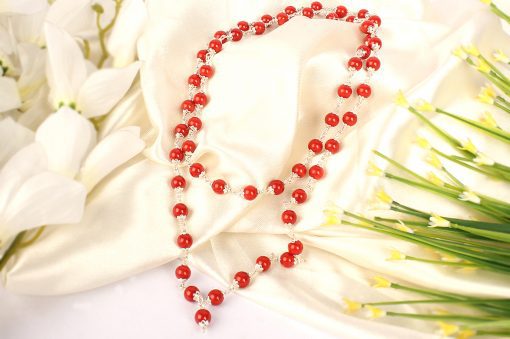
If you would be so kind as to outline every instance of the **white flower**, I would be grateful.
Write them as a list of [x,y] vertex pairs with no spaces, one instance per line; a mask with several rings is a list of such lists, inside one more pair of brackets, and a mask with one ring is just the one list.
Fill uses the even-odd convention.
[[132,82],[140,67],[138,62],[122,68],[97,70],[88,75],[87,64],[79,47],[70,34],[55,25],[48,23],[45,26],[45,35],[47,43],[48,57],[47,76],[50,89],[50,100],[54,108],[59,108],[63,106],[68,106],[82,113],[87,118],[103,115],[109,112],[112,108],[124,95],[130,87]]
[[6,112],[13,109],[20,107],[21,103],[21,99],[18,91],[17,84],[15,80],[9,77],[4,76],[0,78],[0,112]]
[[481,200],[475,193],[470,190],[462,192],[459,196],[458,199],[462,201],[467,201],[472,202],[476,204],[480,204]]
[[35,13],[44,9],[47,5],[47,0],[0,0],[0,14],[30,14]]
[[5,164],[17,151],[33,142],[34,138],[34,133],[30,130],[23,126],[17,123],[12,119],[12,118],[8,117],[0,121],[0,170]]
[[438,215],[439,214],[432,213],[431,217],[429,219],[429,226],[432,227],[450,227],[450,222],[447,220]]

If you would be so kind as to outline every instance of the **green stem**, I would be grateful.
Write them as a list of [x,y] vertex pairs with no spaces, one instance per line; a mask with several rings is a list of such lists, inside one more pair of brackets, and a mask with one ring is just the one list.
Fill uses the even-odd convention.
[[469,304],[476,304],[489,302],[492,303],[510,303],[510,299],[478,299],[473,299],[466,300],[444,299],[432,299],[416,300],[412,300],[394,301],[380,302],[364,303],[364,305],[378,306],[395,305],[399,305],[404,304],[402,305],[413,304]]
[[502,319],[497,317],[481,316],[453,315],[450,314],[446,315],[421,314],[417,314],[396,312],[395,312],[386,312],[386,316],[391,316],[411,318],[423,320],[438,321],[454,321],[466,323],[478,323],[487,321],[492,320],[498,320]]

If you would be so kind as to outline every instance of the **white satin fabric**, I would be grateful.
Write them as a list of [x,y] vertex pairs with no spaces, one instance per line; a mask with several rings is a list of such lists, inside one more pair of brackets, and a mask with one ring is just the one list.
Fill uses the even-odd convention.
[[[486,54],[509,39],[502,32],[499,21],[477,2],[459,5],[456,0],[426,1],[341,1],[351,9],[367,8],[382,17],[382,69],[374,76],[373,97],[362,110],[359,124],[345,135],[342,152],[333,157],[327,167],[328,176],[318,183],[308,202],[299,211],[298,235],[306,244],[306,261],[290,271],[275,267],[238,294],[338,335],[368,338],[383,334],[388,337],[427,337],[436,325],[417,321],[405,321],[406,329],[397,326],[402,320],[386,318],[372,322],[343,314],[341,305],[343,296],[360,301],[372,301],[411,297],[393,290],[371,288],[369,280],[375,273],[400,281],[448,291],[488,296],[510,296],[510,282],[493,273],[465,273],[422,263],[386,261],[390,251],[396,248],[409,255],[425,256],[430,254],[412,245],[370,232],[345,226],[321,227],[324,207],[330,200],[345,209],[364,213],[377,180],[366,176],[365,171],[373,149],[377,149],[422,172],[426,169],[418,150],[410,145],[420,126],[410,114],[395,108],[393,101],[396,91],[401,89],[415,98],[423,97],[462,113],[465,107],[474,115],[479,107],[471,101],[484,81],[449,53],[460,43],[475,42]],[[47,295],[70,293],[94,288],[174,260],[179,252],[174,243],[177,228],[168,210],[172,203],[167,183],[171,173],[166,159],[170,143],[169,133],[179,118],[179,106],[186,94],[186,78],[194,70],[194,56],[216,30],[232,27],[239,20],[253,20],[265,13],[275,13],[286,5],[280,1],[180,1],[150,0],[148,26],[137,48],[142,63],[140,87],[135,88],[108,119],[107,128],[138,124],[145,132],[145,140],[155,142],[145,153],[117,170],[93,192],[81,224],[50,227],[36,243],[16,257],[2,273],[6,288],[17,293]],[[224,177],[235,186],[251,183],[260,185],[289,173],[291,166],[304,156],[307,140],[318,134],[324,115],[335,106],[335,90],[345,77],[345,62],[360,43],[361,35],[353,24],[324,20],[296,18],[272,32],[229,45],[214,59],[215,75],[209,84],[210,102],[203,113],[204,129],[200,134],[195,159],[205,164],[211,177]],[[205,184],[193,181],[185,199],[192,210],[189,226],[195,240],[192,255],[192,265],[225,286],[236,271],[249,269],[258,255],[281,251],[288,240],[279,221],[280,201],[272,197],[265,197],[250,204],[235,196],[216,196]],[[409,204],[425,210],[451,211],[465,217],[465,211],[430,195],[418,194]],[[404,186],[387,185],[388,190],[398,199],[417,192]],[[476,136],[484,151],[495,157],[503,151],[488,144],[484,136]],[[492,184],[466,174],[466,178],[475,190]],[[465,133],[461,126],[433,117],[455,133]],[[500,187],[501,198],[509,200],[509,190]],[[404,306],[394,309],[412,312],[421,309]],[[324,6],[337,6],[335,1],[323,1]]]

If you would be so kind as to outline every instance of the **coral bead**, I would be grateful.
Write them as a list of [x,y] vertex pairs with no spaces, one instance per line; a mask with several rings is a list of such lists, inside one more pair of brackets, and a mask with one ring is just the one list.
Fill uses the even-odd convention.
[[274,194],[277,195],[281,194],[284,190],[285,186],[283,182],[283,181],[276,179],[270,182],[268,186],[272,188]]
[[295,259],[294,255],[288,252],[284,252],[280,257],[280,261],[281,265],[285,267],[285,268],[289,268],[293,267],[295,263]]
[[352,112],[345,112],[342,119],[345,124],[349,126],[352,126],[356,124],[357,120],[357,115]]
[[379,38],[375,37],[374,37],[367,40],[367,44],[372,50],[379,49],[382,47],[382,42]]
[[203,50],[199,50],[197,53],[197,58],[204,62],[206,61],[206,58],[208,51],[204,49]]
[[302,189],[297,189],[292,192],[292,198],[299,204],[300,204],[304,203],[307,199],[307,193]]
[[189,76],[188,80],[188,84],[192,85],[196,87],[199,87],[201,83],[201,79],[199,75],[195,74],[193,74]]
[[330,13],[326,15],[326,19],[328,19],[333,20],[338,19],[338,15],[335,13]]
[[362,32],[366,34],[370,34],[372,29],[374,28],[374,22],[370,20],[367,20],[363,22],[359,27],[361,31]]
[[314,178],[312,179],[320,180],[324,175],[324,170],[321,166],[315,165],[311,167],[310,166],[309,173],[310,177]]
[[320,153],[322,151],[323,147],[323,146],[322,142],[318,139],[312,139],[308,144],[308,149],[316,154]]
[[282,214],[282,220],[284,224],[293,224],[296,222],[297,218],[297,217],[296,213],[292,210],[285,210]]
[[325,123],[330,126],[333,127],[337,126],[340,120],[338,115],[334,113],[327,113],[325,117]]
[[348,65],[349,68],[352,68],[356,70],[360,70],[362,67],[362,63],[363,65],[362,59],[357,57],[354,57],[349,60]]
[[213,181],[211,186],[213,191],[218,194],[222,194],[226,193],[224,191],[226,187],[226,183],[225,181],[221,179],[218,179]]
[[181,265],[177,267],[175,271],[175,274],[178,279],[189,279],[191,275],[191,271],[189,267],[185,265]]
[[378,25],[376,26],[381,26],[381,19],[380,17],[376,15],[373,15],[369,17],[369,20],[373,21],[373,22]]
[[368,58],[371,52],[371,49],[366,45],[360,45],[357,50],[360,51],[361,51],[362,55],[360,56],[363,60],[364,59]]
[[366,60],[366,68],[369,69],[371,68],[372,69],[375,71],[379,70],[381,63],[380,65],[380,60],[376,57],[371,57]]
[[235,29],[231,29],[232,42],[233,41],[238,41],[242,39],[243,35],[243,31],[237,28],[233,28]]
[[248,22],[244,21],[239,21],[237,25],[240,30],[243,31],[248,31],[250,27],[249,26]]
[[315,11],[318,11],[322,9],[323,8],[322,3],[321,3],[317,1],[313,2],[312,2],[310,7]]
[[302,253],[303,249],[303,245],[301,241],[297,240],[296,241],[290,242],[288,245],[288,250],[290,254],[294,255],[298,255]]
[[209,299],[212,305],[216,306],[221,304],[222,303],[224,299],[224,293],[217,289],[212,289],[208,294]]
[[182,146],[182,150],[186,153],[192,153],[194,152],[196,148],[196,143],[191,140],[187,140],[183,142]]
[[193,101],[189,100],[185,100],[181,105],[181,109],[184,111],[186,111],[193,112],[195,109],[195,103]]
[[199,73],[200,75],[208,78],[212,77],[214,73],[214,70],[211,66],[207,65],[202,65],[199,69]]
[[176,135],[179,134],[183,137],[185,137],[188,135],[189,131],[189,129],[187,125],[183,124],[179,124],[175,127],[174,132]]
[[263,271],[267,271],[270,268],[271,264],[271,259],[266,256],[261,256],[257,258],[256,263],[257,264],[261,266]]
[[184,155],[183,151],[179,148],[175,148],[170,151],[169,156],[170,160],[178,161],[182,161],[184,157]]
[[214,39],[209,42],[209,47],[213,49],[216,53],[220,52],[222,49],[222,45],[221,41],[217,39]]
[[243,193],[245,199],[250,201],[255,199],[257,197],[258,193],[258,192],[257,188],[251,185],[249,185],[244,188]]
[[190,175],[194,177],[199,177],[204,171],[204,166],[199,163],[195,163],[191,165],[189,169]]
[[187,216],[188,214],[188,209],[186,205],[182,203],[178,203],[174,205],[172,212],[175,218],[176,217],[183,216]]
[[201,129],[202,127],[202,122],[200,118],[196,117],[191,117],[188,121],[187,123],[190,128],[192,127],[196,129],[197,131]]
[[336,15],[340,18],[344,18],[348,13],[348,11],[346,7],[344,6],[338,6],[335,11]]
[[306,7],[302,9],[302,15],[306,17],[311,18],[314,16],[314,12],[313,12],[312,8]]
[[289,19],[287,14],[282,12],[283,13],[279,13],[276,17],[278,25],[282,25],[288,21],[288,19]]
[[369,85],[365,84],[360,84],[357,88],[357,94],[362,97],[368,98],[371,94],[371,88]]
[[337,140],[331,139],[330,139],[326,141],[325,145],[325,149],[331,153],[334,154],[338,153],[338,152],[340,149],[340,144]]
[[237,282],[240,288],[244,288],[248,286],[250,282],[250,277],[248,273],[241,271],[235,274],[234,278]]
[[170,184],[173,189],[179,188],[183,188],[184,189],[186,185],[186,181],[185,178],[179,175],[178,175],[174,177],[173,177]]
[[362,10],[359,10],[357,15],[359,19],[360,18],[365,18],[367,16],[368,12],[368,10],[364,9],[360,9]]
[[339,96],[340,97],[345,98],[349,98],[352,94],[352,89],[349,85],[343,84],[339,86],[337,91]]
[[287,6],[284,11],[285,11],[286,14],[289,15],[296,13],[296,8],[293,6]]
[[193,100],[196,105],[199,105],[204,106],[207,104],[208,100],[207,96],[203,93],[201,92],[199,92],[195,94]]
[[295,174],[299,177],[301,178],[305,176],[307,171],[307,170],[306,166],[300,163],[293,165],[292,172]]
[[255,30],[255,34],[257,35],[260,35],[264,33],[266,28],[264,23],[262,22],[256,22],[252,24]]
[[266,14],[261,17],[261,21],[264,23],[268,23],[274,18],[270,15]]
[[177,243],[180,248],[190,248],[193,242],[191,235],[187,234],[180,234],[177,239]]
[[187,287],[186,287],[184,291],[184,295],[185,299],[191,302],[194,302],[194,295],[200,290],[195,286],[191,285]]
[[347,22],[354,22],[355,16],[351,16],[353,15],[349,16],[344,20]]
[[[219,30],[221,31],[217,31],[214,35],[214,38],[220,40],[222,44],[226,42],[227,41],[226,34],[226,33],[227,32]],[[211,47],[210,45],[209,47]]]
[[195,316],[195,320],[197,324],[201,324],[199,323],[205,322],[209,323],[211,320],[211,313],[206,309],[200,309],[196,311]]

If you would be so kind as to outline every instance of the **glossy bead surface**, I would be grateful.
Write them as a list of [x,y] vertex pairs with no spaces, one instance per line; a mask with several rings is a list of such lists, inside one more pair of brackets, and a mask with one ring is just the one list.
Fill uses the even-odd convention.
[[196,87],[199,87],[201,83],[201,79],[199,75],[197,74],[193,74],[189,76],[188,80],[188,84],[192,85]]
[[295,224],[297,217],[296,213],[292,210],[285,210],[282,214],[281,218],[283,223],[286,224]]
[[187,125],[183,124],[179,124],[175,127],[174,132],[176,135],[179,134],[183,137],[185,137],[188,135],[189,131],[189,129]]
[[185,178],[179,175],[173,177],[170,184],[172,188],[185,188],[186,184],[186,182]]
[[371,52],[371,49],[366,45],[361,45],[358,47],[358,51],[361,51],[362,55],[361,54],[360,58],[365,59],[369,57]]
[[349,61],[348,63],[348,67],[356,70],[360,70],[362,67],[363,63],[361,58],[356,57],[352,57]]
[[214,37],[215,39],[219,39],[223,45],[226,41],[227,43],[226,32],[224,31],[220,31],[222,30],[215,32]]
[[324,175],[324,170],[321,166],[317,165],[313,165],[315,166],[310,167],[309,172],[310,177],[314,178],[312,179],[320,180]]
[[196,143],[191,140],[187,140],[183,142],[182,146],[182,150],[186,153],[192,153],[194,152],[196,148]]
[[314,16],[314,12],[313,12],[312,8],[306,7],[302,9],[302,15],[306,17],[311,18]]
[[193,242],[191,235],[186,233],[187,234],[180,234],[177,239],[177,245],[181,248],[190,248]]
[[337,126],[340,120],[339,116],[336,114],[331,112],[331,113],[326,114],[325,119],[325,123],[330,126],[333,127]]
[[211,312],[206,309],[200,309],[196,311],[195,316],[195,320],[197,324],[199,324],[203,322],[205,322],[209,323],[211,320]]
[[189,279],[191,275],[191,271],[189,267],[185,265],[181,265],[177,267],[175,271],[175,274],[178,279]]
[[245,199],[250,201],[255,199],[257,197],[258,193],[258,192],[257,188],[251,185],[247,185],[243,190],[243,195]]
[[340,149],[340,143],[336,140],[332,139],[328,139],[325,144],[325,149],[331,153],[334,154],[338,153],[338,152]]
[[336,13],[329,13],[326,15],[326,19],[334,20],[339,18],[338,17]]
[[337,6],[336,11],[335,10],[336,15],[340,18],[344,18],[348,13],[348,11],[346,7],[341,5],[342,6]]
[[367,14],[368,14],[368,10],[364,9],[360,9],[358,12],[357,16],[359,17],[357,18],[366,18]]
[[308,147],[308,149],[316,154],[320,153],[322,151],[323,147],[323,146],[322,142],[318,139],[313,139],[309,142]]
[[284,11],[285,11],[286,14],[289,15],[296,13],[296,8],[293,6],[287,6]]
[[371,95],[371,88],[369,85],[365,84],[360,84],[357,88],[357,94],[362,97],[367,98]]
[[216,53],[220,52],[222,49],[222,45],[221,41],[217,39],[214,39],[209,42],[209,47],[213,49]]
[[243,271],[242,271],[235,273],[234,280],[239,284],[239,288],[245,288],[249,285],[250,281],[250,277],[249,274]]
[[261,256],[257,258],[256,263],[257,264],[261,266],[263,271],[267,271],[270,267],[271,265],[271,261],[269,257],[265,256]]
[[297,189],[292,192],[292,197],[296,202],[296,203],[300,204],[304,203],[307,199],[307,193],[302,189]]
[[214,70],[211,66],[207,65],[202,65],[199,69],[199,73],[200,75],[208,78],[212,77],[214,73]]
[[193,101],[189,100],[184,100],[181,105],[181,109],[184,111],[185,110],[191,112],[193,112],[195,109],[195,103]]
[[239,41],[241,40],[243,36],[243,31],[238,28],[233,28],[235,29],[231,29],[232,42],[233,41]]
[[276,179],[270,182],[268,186],[272,188],[274,194],[277,195],[281,194],[284,191],[285,187],[283,181]]
[[323,8],[322,3],[321,3],[317,1],[313,2],[312,2],[310,7],[315,11],[318,11],[322,9]]
[[283,13],[279,13],[276,17],[278,25],[282,25],[288,21],[288,19],[289,19],[287,14],[282,12]]
[[271,15],[267,14],[266,14],[261,17],[261,21],[264,23],[268,23],[274,18]]
[[191,302],[194,302],[194,296],[199,290],[196,286],[190,285],[191,286],[187,286],[184,291],[184,295],[185,299]]
[[243,31],[248,31],[250,27],[249,28],[249,23],[245,21],[239,21],[237,25],[240,30]]
[[352,89],[349,85],[343,84],[339,86],[337,92],[338,92],[338,96],[342,98],[349,98],[352,94]]
[[187,123],[190,128],[193,127],[198,131],[199,130],[202,128],[202,122],[200,118],[196,117],[191,117],[188,121]]
[[290,254],[297,255],[301,254],[303,250],[303,245],[301,241],[297,240],[296,241],[290,242],[288,245],[288,251]]
[[372,50],[379,49],[382,47],[382,41],[378,38],[376,37],[374,37],[367,40],[367,44]]
[[197,58],[204,62],[206,61],[207,50],[203,49],[204,50],[199,50],[197,53]]
[[224,293],[217,289],[212,289],[208,294],[209,299],[212,305],[216,306],[221,304],[224,300]]
[[345,124],[349,126],[352,126],[356,124],[357,120],[357,115],[352,112],[345,112],[342,119]]
[[175,148],[170,151],[169,156],[170,160],[178,161],[182,161],[184,157],[184,155],[183,151],[179,148]]
[[284,252],[280,257],[280,262],[282,266],[286,268],[290,268],[294,266],[295,262],[295,258],[294,255],[288,252]]
[[189,215],[188,214],[188,209],[186,205],[182,203],[179,203],[175,204],[172,210],[174,217],[185,216]]
[[366,60],[366,67],[367,69],[371,68],[375,71],[379,70],[381,63],[380,65],[380,60],[376,57],[371,57]]
[[293,165],[292,172],[294,173],[299,177],[301,178],[305,176],[307,172],[307,170],[306,166],[300,163]]
[[262,22],[254,22],[253,25],[255,32],[256,35],[260,35],[264,33],[266,28],[265,29],[265,24]]
[[355,16],[351,16],[353,15],[349,16],[344,20],[347,22],[354,22]]
[[225,186],[226,188],[226,183],[225,181],[221,179],[216,179],[218,180],[214,180],[211,185],[213,191],[218,194],[224,194]]
[[381,19],[380,17],[376,15],[373,15],[369,17],[369,20],[373,21],[375,23],[379,26],[381,26]]
[[369,20],[367,20],[363,22],[362,23],[359,27],[360,31],[366,34],[370,34],[372,29],[374,28],[374,22]]
[[194,177],[199,177],[202,172],[203,174],[204,170],[204,166],[199,163],[195,163],[191,165],[189,169],[190,175]]

